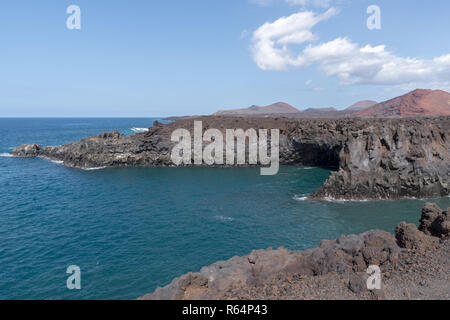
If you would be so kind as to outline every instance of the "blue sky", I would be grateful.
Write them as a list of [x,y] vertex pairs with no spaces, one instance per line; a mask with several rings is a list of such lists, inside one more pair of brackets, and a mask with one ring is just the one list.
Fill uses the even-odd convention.
[[[419,1],[393,0],[258,0],[126,1],[78,0],[64,1],[2,0],[0,7],[0,116],[7,117],[19,116],[56,117],[86,116],[141,117],[212,113],[219,109],[238,108],[284,101],[300,109],[311,107],[346,107],[361,99],[385,100],[418,87],[450,89],[450,42],[447,35],[450,25],[448,0]],[[69,30],[66,26],[66,8],[73,3],[81,8],[81,30]],[[381,30],[370,30],[366,27],[367,7],[374,4],[381,8]]]

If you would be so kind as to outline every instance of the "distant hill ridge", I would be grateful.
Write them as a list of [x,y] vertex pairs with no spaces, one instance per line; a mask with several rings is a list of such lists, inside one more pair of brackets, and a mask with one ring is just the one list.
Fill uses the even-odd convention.
[[243,115],[264,114],[282,114],[297,113],[301,111],[288,104],[283,102],[278,102],[264,107],[254,105],[246,109],[222,110],[213,114],[216,115]]
[[334,112],[339,111],[336,108],[332,107],[328,108],[309,108],[303,111],[304,112]]
[[254,116],[258,117],[265,116],[273,116],[275,115],[298,118],[331,118],[354,117],[374,117],[378,118],[401,117],[426,116],[450,116],[450,93],[442,90],[417,89],[402,96],[391,99],[380,103],[370,100],[364,100],[356,103],[343,110],[338,110],[332,107],[324,108],[311,108],[301,111],[294,107],[284,102],[279,102],[263,107],[254,105],[248,108],[229,110],[220,110],[212,115],[219,116],[240,116],[249,117]]

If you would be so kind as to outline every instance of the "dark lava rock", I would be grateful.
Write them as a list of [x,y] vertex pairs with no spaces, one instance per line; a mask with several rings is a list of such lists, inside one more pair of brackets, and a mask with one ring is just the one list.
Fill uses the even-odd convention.
[[12,155],[22,157],[36,157],[41,155],[42,154],[42,150],[41,145],[35,144],[27,144],[18,147],[14,149],[11,153]]
[[449,188],[450,176],[450,140],[448,136],[450,129],[450,122],[448,117],[441,120],[417,119],[386,120],[383,124],[376,122],[372,123],[368,122],[366,128],[359,130],[353,130],[348,135],[339,156],[339,170],[333,173],[320,190],[315,193],[315,197],[329,197],[345,199],[362,199],[385,198],[396,199],[406,197],[414,197],[421,198],[447,196],[450,192]]

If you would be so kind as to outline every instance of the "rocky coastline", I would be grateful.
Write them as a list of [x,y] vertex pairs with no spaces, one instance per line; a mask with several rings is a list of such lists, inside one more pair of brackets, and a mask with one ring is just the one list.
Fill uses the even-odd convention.
[[[249,256],[237,257],[202,268],[200,272],[186,274],[173,280],[170,284],[140,298],[144,300],[187,300],[248,299],[252,300],[267,299],[279,300],[286,299],[444,299],[450,300],[450,208],[443,210],[435,204],[427,203],[423,208],[419,227],[413,224],[400,223],[397,227],[394,235],[384,231],[374,230],[358,235],[342,236],[335,240],[324,240],[317,248],[300,252],[290,251],[284,248],[253,251]],[[381,271],[381,289],[369,290],[367,286],[368,273],[367,268],[372,265],[378,266]]]
[[205,116],[189,119],[183,119],[164,125],[156,121],[149,131],[127,137],[116,131],[85,138],[80,141],[56,147],[27,144],[14,149],[11,154],[17,157],[44,157],[52,160],[61,161],[67,166],[84,169],[88,168],[130,166],[174,166],[170,157],[174,144],[171,140],[171,133],[178,128],[193,130],[193,120],[202,120],[204,131],[212,127],[221,130],[238,128],[247,129],[280,129],[280,164],[285,165],[298,165],[328,167],[335,170],[321,188],[310,196],[316,198],[330,198],[348,200],[375,199],[426,198],[442,197],[450,195],[450,117],[423,118],[373,119],[349,118],[345,119],[295,119],[279,117],[267,118],[253,118]]

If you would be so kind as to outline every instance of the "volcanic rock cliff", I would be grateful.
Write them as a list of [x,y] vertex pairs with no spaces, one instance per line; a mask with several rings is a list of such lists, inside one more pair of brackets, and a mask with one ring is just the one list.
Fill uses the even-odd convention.
[[[211,116],[194,118],[203,122],[203,130],[214,128],[221,130],[238,128],[247,129],[280,129],[280,163],[287,165],[303,165],[329,167],[335,170],[321,188],[311,196],[319,198],[328,197],[343,199],[360,199],[417,197],[421,198],[446,196],[450,194],[450,117],[429,118],[381,119],[300,119],[278,118],[240,118]],[[68,166],[82,168],[125,166],[173,166],[170,155],[174,144],[171,140],[171,133],[178,128],[183,128],[193,131],[194,119],[184,119],[165,125],[156,122],[148,132],[140,133],[127,137],[116,131],[86,138],[80,141],[57,147],[45,147],[35,144],[20,146],[10,153],[15,156],[26,157],[39,156],[61,161]]]
[[[395,231],[395,236],[384,231],[374,230],[358,235],[342,236],[335,240],[324,240],[317,248],[300,252],[290,251],[284,248],[253,251],[249,256],[237,257],[202,268],[199,273],[189,273],[173,280],[168,286],[159,289],[139,299],[187,300],[204,299],[208,300],[223,299],[392,299],[450,299],[450,293],[450,208],[444,211],[434,204],[428,203],[423,209],[419,228],[413,224],[400,223]],[[367,268],[372,265],[378,266],[381,272],[381,289],[369,290],[367,284]]]

